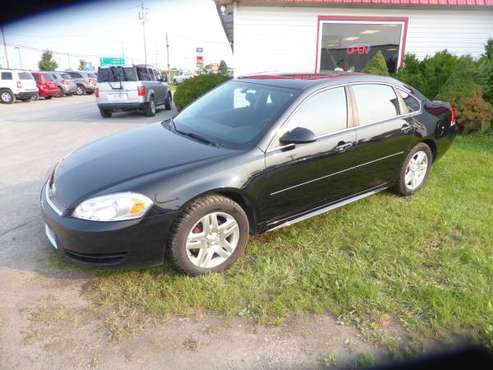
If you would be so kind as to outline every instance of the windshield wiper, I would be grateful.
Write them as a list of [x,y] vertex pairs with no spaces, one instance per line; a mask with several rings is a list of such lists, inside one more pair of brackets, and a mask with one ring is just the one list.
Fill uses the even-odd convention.
[[162,122],[162,125],[166,125],[172,130],[180,134],[191,138],[206,144],[211,145],[217,147],[222,146],[218,143],[212,141],[198,134],[191,132],[185,132],[177,129],[176,125],[173,118],[170,118]]

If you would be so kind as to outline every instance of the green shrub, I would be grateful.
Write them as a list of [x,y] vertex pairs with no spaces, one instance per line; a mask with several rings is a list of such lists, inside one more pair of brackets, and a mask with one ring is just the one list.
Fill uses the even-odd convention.
[[425,84],[424,76],[422,70],[422,61],[418,60],[414,54],[406,54],[404,62],[404,67],[399,69],[394,75],[394,77],[401,81],[406,83],[422,92],[426,88]]
[[363,70],[362,71],[362,72],[375,75],[389,76],[388,66],[387,66],[384,55],[381,51],[378,51],[370,60]]
[[207,92],[229,79],[229,77],[218,74],[204,74],[186,80],[177,86],[174,98],[175,104],[178,110],[181,110]]
[[483,87],[483,95],[486,101],[493,105],[493,39],[489,39],[485,47],[485,51],[478,63],[477,80],[479,84]]
[[468,56],[460,58],[457,67],[452,73],[447,81],[441,88],[436,98],[450,102],[457,109],[457,124],[461,132],[465,134],[475,131],[486,131],[491,125],[491,121],[493,117],[493,111],[491,105],[484,100],[482,87],[476,81],[477,69],[478,63]]

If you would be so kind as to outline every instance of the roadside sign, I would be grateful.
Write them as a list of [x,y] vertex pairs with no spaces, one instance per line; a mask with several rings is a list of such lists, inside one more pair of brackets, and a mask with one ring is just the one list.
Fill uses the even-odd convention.
[[203,48],[201,47],[197,47],[196,49],[196,53],[203,53]]
[[125,58],[121,57],[101,57],[100,60],[100,64],[101,66],[108,65],[124,65],[125,63]]

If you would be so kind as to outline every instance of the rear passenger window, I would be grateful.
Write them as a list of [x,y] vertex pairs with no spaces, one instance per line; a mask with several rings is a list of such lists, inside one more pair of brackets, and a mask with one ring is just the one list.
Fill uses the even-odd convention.
[[2,72],[1,75],[1,79],[4,80],[12,80],[12,73],[10,72]]
[[144,68],[139,68],[138,66],[137,71],[139,79],[139,81],[150,81],[151,79],[150,73],[148,69]]
[[401,90],[398,90],[399,94],[404,102],[405,108],[408,111],[402,113],[410,113],[414,112],[419,111],[420,107],[420,104],[418,100],[406,92]]
[[340,87],[323,91],[309,98],[301,104],[300,108],[296,111],[290,120],[289,129],[293,129],[297,127],[304,127],[309,129],[314,132],[316,136],[325,135],[347,128],[347,113],[346,96],[344,88]]
[[399,105],[398,100],[393,88],[387,85],[371,84],[373,85],[354,85],[351,87],[356,101],[359,120],[359,124],[362,125],[374,123],[394,118],[399,115]]

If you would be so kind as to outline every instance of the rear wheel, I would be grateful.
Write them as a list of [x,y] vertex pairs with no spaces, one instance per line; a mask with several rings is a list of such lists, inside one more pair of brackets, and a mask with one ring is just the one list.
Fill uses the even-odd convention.
[[44,98],[47,100],[52,99],[52,96],[45,96]]
[[413,147],[407,156],[401,168],[399,179],[394,188],[397,193],[405,196],[412,195],[425,185],[429,175],[433,158],[432,152],[429,146],[423,143],[420,143]]
[[107,110],[99,108],[100,112],[100,113],[103,118],[111,118],[112,116],[112,112],[111,110]]
[[77,85],[76,92],[77,95],[84,95],[86,94],[86,90],[84,86],[80,85]]
[[155,116],[156,112],[156,106],[155,101],[153,95],[152,97],[151,95],[150,100],[146,105],[145,110],[145,115],[150,117]]
[[0,101],[5,104],[11,104],[15,102],[15,95],[9,90],[0,90]]
[[218,272],[226,270],[240,257],[246,246],[249,233],[249,225],[247,216],[242,208],[235,202],[228,198],[216,195],[199,198],[187,208],[176,222],[171,235],[169,248],[173,262],[182,271],[190,275],[200,275],[212,272]]

